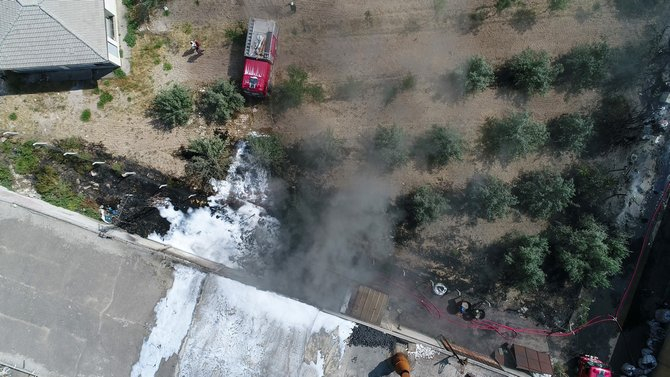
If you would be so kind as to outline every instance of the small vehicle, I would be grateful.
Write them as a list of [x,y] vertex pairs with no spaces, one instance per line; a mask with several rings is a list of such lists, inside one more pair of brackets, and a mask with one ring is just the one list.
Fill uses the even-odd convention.
[[611,371],[608,365],[600,360],[598,357],[589,355],[580,355],[578,362],[578,373],[577,377],[612,377]]

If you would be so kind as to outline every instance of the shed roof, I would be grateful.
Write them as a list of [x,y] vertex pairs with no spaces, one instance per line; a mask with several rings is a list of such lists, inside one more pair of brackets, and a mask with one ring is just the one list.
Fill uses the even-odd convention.
[[0,5],[0,69],[13,69],[107,62],[107,47],[105,25],[104,0],[1,0]]
[[550,357],[548,353],[542,352],[516,344],[514,344],[514,354],[516,361],[516,365],[517,369],[525,370],[531,372],[553,375],[553,369]]
[[355,296],[350,300],[348,314],[355,318],[356,318],[371,324],[380,325],[384,313],[389,300],[388,295],[364,286],[359,286]]

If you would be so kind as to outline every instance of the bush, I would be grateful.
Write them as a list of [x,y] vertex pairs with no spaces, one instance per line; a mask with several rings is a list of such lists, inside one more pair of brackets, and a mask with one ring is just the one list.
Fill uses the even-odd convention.
[[476,56],[471,58],[468,64],[466,76],[466,92],[473,93],[482,91],[489,87],[494,82],[495,76],[493,68],[482,56]]
[[429,186],[422,186],[408,196],[405,203],[405,208],[408,214],[410,223],[415,226],[419,226],[435,220],[449,209],[449,205],[447,199],[440,193],[431,187]]
[[190,141],[186,151],[190,157],[185,169],[187,175],[191,181],[197,184],[205,184],[212,179],[220,180],[226,178],[230,159],[230,154],[226,140],[219,137],[211,137],[209,138],[203,138]]
[[385,90],[384,97],[384,106],[388,106],[397,96],[399,94],[405,91],[410,90],[415,88],[416,84],[416,80],[414,74],[408,73],[400,82],[393,85],[389,87]]
[[113,100],[113,96],[108,92],[103,90],[100,94],[99,100],[97,104],[98,109],[103,109],[105,105]]
[[84,122],[88,122],[90,120],[91,116],[91,111],[90,109],[87,109],[83,110],[80,116],[80,120]]
[[503,160],[510,160],[515,158],[522,157],[530,153],[538,151],[546,142],[548,138],[548,134],[545,124],[534,121],[528,112],[522,112],[518,113],[514,113],[502,119],[492,118],[488,118],[482,128],[482,133],[481,140],[484,151],[489,156],[496,155],[500,156]]
[[550,233],[552,237],[552,248],[557,252],[557,257],[563,268],[567,273],[571,281],[593,288],[606,288],[611,285],[610,278],[621,271],[622,263],[629,252],[626,241],[622,236],[610,237],[605,226],[596,222],[592,216],[583,217],[576,228],[560,225],[553,227]]
[[18,118],[17,114],[14,112],[13,112],[9,114],[8,118],[12,121],[16,121]]
[[469,208],[476,216],[484,218],[490,221],[504,217],[508,214],[510,208],[518,203],[517,199],[512,193],[510,185],[495,177],[488,175],[470,180],[466,189],[466,198]]
[[549,0],[549,8],[551,11],[555,11],[564,10],[566,9],[570,2],[570,0]]
[[308,83],[308,76],[307,72],[297,66],[291,65],[287,69],[288,76],[288,80],[282,82],[276,87],[272,96],[272,102],[276,109],[281,112],[290,108],[299,107],[307,96],[313,101],[320,102],[324,100],[324,93],[321,84],[312,84]]
[[421,138],[417,142],[415,149],[419,155],[423,155],[426,159],[430,167],[441,167],[447,165],[452,159],[461,160],[466,145],[464,139],[457,133],[452,130],[446,128],[433,125],[431,129]]
[[287,158],[287,155],[283,145],[280,140],[276,135],[262,135],[258,136],[252,136],[247,140],[252,154],[261,165],[262,165],[272,173],[278,175],[284,172]]
[[171,88],[160,91],[153,101],[152,113],[169,129],[177,126],[186,124],[193,112],[193,102],[191,92],[185,87],[175,84]]
[[523,291],[535,290],[544,285],[546,275],[542,269],[542,265],[549,252],[549,244],[547,239],[539,236],[522,236],[511,234],[504,237],[504,242],[506,250],[504,261],[511,281],[517,288]]
[[5,188],[11,189],[12,187],[13,181],[13,177],[11,172],[9,168],[5,166],[0,166],[0,186],[7,187]]
[[581,152],[585,147],[591,136],[593,131],[593,122],[591,118],[583,116],[579,114],[565,114],[553,119],[548,122],[548,127],[551,137],[551,141],[558,149],[571,151],[577,153]]
[[518,199],[520,207],[526,211],[531,216],[535,218],[546,219],[563,210],[570,203],[575,191],[572,179],[564,179],[560,174],[546,170],[524,172],[516,181],[513,192]]
[[124,78],[126,77],[126,73],[120,68],[118,68],[114,70],[113,73],[116,78]]
[[585,89],[594,88],[602,84],[607,75],[608,69],[608,62],[610,55],[610,49],[606,42],[598,42],[574,47],[560,59],[563,69],[560,77],[561,81],[568,83],[573,91],[578,92]]
[[344,140],[336,137],[330,129],[312,137],[307,140],[302,140],[299,145],[297,153],[298,164],[308,169],[323,171],[330,169],[336,165],[345,156]]
[[546,94],[560,71],[560,68],[552,67],[548,53],[545,51],[540,51],[527,49],[509,60],[506,65],[512,79],[513,86],[529,95],[540,94]]
[[382,164],[387,168],[391,169],[403,164],[408,160],[409,154],[409,145],[405,131],[396,125],[389,127],[378,126],[373,139],[373,146],[372,151],[374,160]]
[[219,80],[211,87],[206,90],[201,100],[201,104],[202,110],[208,120],[223,123],[231,119],[234,114],[243,108],[245,101],[244,97],[239,93],[235,84],[226,80]]

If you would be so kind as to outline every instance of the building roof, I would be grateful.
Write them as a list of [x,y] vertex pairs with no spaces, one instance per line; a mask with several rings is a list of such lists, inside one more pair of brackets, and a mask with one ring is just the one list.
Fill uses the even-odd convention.
[[99,63],[108,61],[103,0],[0,0],[0,69],[11,69]]

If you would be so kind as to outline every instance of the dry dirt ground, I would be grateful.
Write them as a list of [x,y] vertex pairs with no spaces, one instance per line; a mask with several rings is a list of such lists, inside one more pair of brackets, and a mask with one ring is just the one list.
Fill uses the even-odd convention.
[[[263,103],[250,108],[231,126],[233,134],[242,135],[249,130],[271,128],[288,141],[294,141],[326,129],[343,138],[354,151],[335,176],[350,177],[357,167],[355,162],[364,148],[364,140],[378,124],[398,124],[412,135],[419,135],[434,124],[447,125],[463,134],[470,143],[470,151],[463,160],[438,171],[429,171],[411,162],[387,177],[396,192],[401,193],[425,183],[462,188],[473,174],[487,172],[510,182],[523,169],[565,166],[571,159],[547,155],[531,156],[506,165],[482,162],[475,144],[480,127],[486,118],[524,109],[543,121],[564,113],[592,108],[598,100],[598,93],[590,92],[570,96],[556,91],[524,101],[513,93],[491,89],[471,97],[462,98],[446,77],[477,53],[496,65],[526,48],[545,49],[554,57],[581,43],[604,40],[614,47],[639,35],[644,24],[617,19],[615,10],[606,1],[574,0],[566,11],[550,13],[544,0],[526,1],[538,14],[537,23],[529,30],[519,31],[511,25],[514,9],[493,16],[476,30],[469,24],[468,15],[480,6],[493,6],[494,0],[403,0],[321,0],[297,1],[297,13],[291,14],[286,0],[168,0],[169,16],[156,15],[133,52],[133,86],[115,79],[100,83],[100,88],[109,91],[115,99],[102,110],[96,109],[97,96],[89,90],[56,93],[0,97],[0,116],[8,129],[16,129],[37,139],[77,136],[106,145],[110,152],[133,158],[172,174],[183,174],[183,162],[172,155],[175,150],[190,139],[211,133],[213,128],[198,118],[187,126],[167,132],[156,129],[144,112],[152,93],[177,81],[197,90],[219,78],[237,78],[242,62],[241,53],[224,40],[224,30],[251,16],[273,18],[280,24],[280,56],[277,63],[275,80],[280,81],[289,65],[297,65],[308,71],[311,80],[323,84],[329,97],[322,104],[307,104],[273,117]],[[511,230],[537,234],[545,225],[517,215],[491,223],[480,221],[474,224],[459,216],[446,216],[424,230],[412,250],[440,248],[455,256],[467,258],[461,251],[468,246],[485,246]],[[384,92],[408,73],[416,77],[416,88],[398,95],[390,105],[384,107]],[[351,100],[337,100],[332,93],[349,78],[362,81],[363,90]],[[401,259],[416,266],[445,270],[449,266],[401,250]],[[196,59],[186,53],[190,38],[202,40],[205,53]],[[169,42],[152,49],[152,34],[166,37]],[[93,111],[92,120],[85,124],[78,117],[86,107]],[[10,112],[18,113],[18,121],[6,121]],[[166,71],[165,62],[173,67]]]

